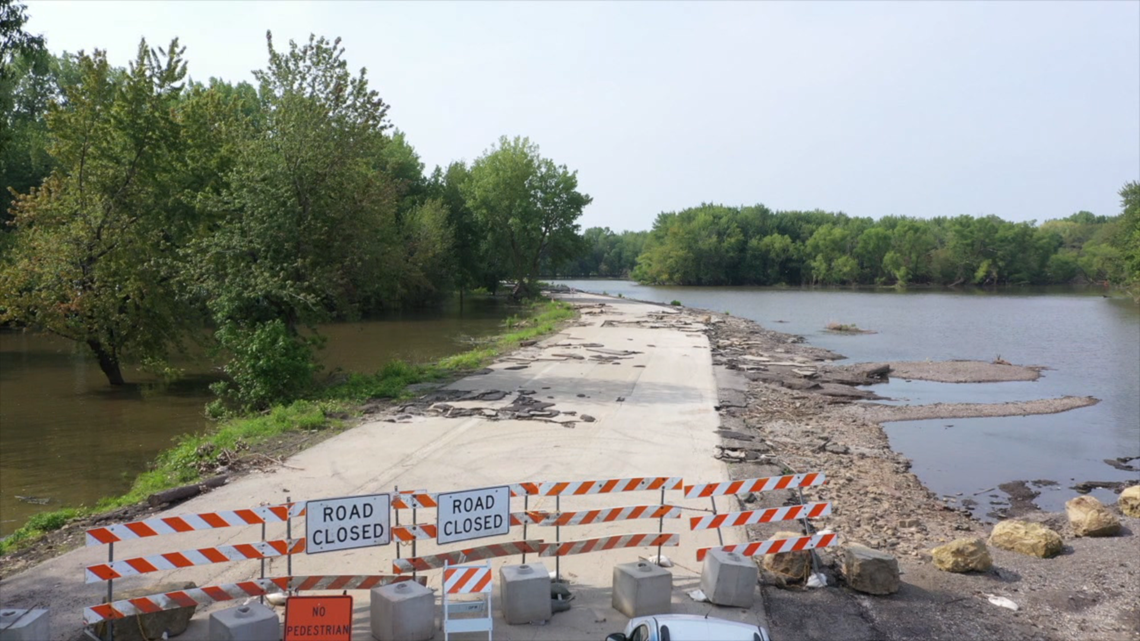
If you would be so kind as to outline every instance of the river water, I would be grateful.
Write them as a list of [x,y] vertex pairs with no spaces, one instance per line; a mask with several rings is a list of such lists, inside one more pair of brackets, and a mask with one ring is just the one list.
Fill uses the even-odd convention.
[[[135,476],[179,435],[209,428],[202,411],[211,397],[207,387],[211,379],[208,367],[200,363],[181,363],[190,375],[175,385],[161,387],[137,372],[126,372],[128,379],[140,383],[120,389],[110,388],[94,360],[70,342],[47,335],[18,332],[0,332],[0,536],[10,533],[34,513],[66,506],[91,505],[101,498],[126,492]],[[471,341],[501,332],[504,317],[519,310],[494,299],[469,297],[462,309],[455,303],[433,310],[402,312],[363,322],[330,324],[319,329],[329,340],[321,355],[324,371],[373,372],[392,359],[423,362],[471,349]],[[48,499],[46,506],[27,502],[16,496]]]
[[[1132,481],[1140,475],[1111,468],[1103,460],[1140,456],[1140,306],[1125,298],[1106,298],[1094,289],[978,290],[887,290],[649,287],[627,281],[556,281],[579,289],[662,303],[677,300],[688,306],[724,312],[750,319],[768,328],[804,336],[809,343],[845,355],[849,362],[969,359],[989,361],[998,356],[1013,363],[1048,367],[1039,381],[977,384],[953,384],[898,380],[872,387],[878,394],[916,404],[940,402],[991,403],[1071,395],[1099,397],[1100,404],[1059,414],[1018,417],[909,421],[884,425],[893,448],[912,460],[914,473],[935,493],[977,500],[976,515],[982,516],[1005,495],[994,488],[1005,482],[1049,480],[1059,485],[1038,487],[1037,504],[1045,510],[1061,510],[1077,481]],[[823,331],[833,321],[875,330],[876,334],[847,335]],[[1110,491],[1096,491],[1101,500],[1116,500]]]

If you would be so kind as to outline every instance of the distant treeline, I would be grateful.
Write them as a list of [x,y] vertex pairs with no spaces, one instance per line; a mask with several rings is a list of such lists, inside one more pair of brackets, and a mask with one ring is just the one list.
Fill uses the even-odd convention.
[[999,285],[1091,283],[1136,284],[1140,273],[1140,183],[1131,182],[1120,191],[1123,213],[1109,217],[1082,211],[1057,221],[1013,223],[994,216],[921,219],[888,215],[878,220],[822,211],[773,211],[764,206],[734,207],[708,204],[658,215],[650,232],[615,233],[607,228],[589,228],[584,235],[591,249],[579,259],[565,263],[559,274],[583,277],[631,277],[646,284],[712,285],[832,285],[875,284]]

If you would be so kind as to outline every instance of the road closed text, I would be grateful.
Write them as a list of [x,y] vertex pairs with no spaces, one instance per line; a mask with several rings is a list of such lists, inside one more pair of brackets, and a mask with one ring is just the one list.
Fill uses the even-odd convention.
[[315,553],[372,546],[385,545],[390,542],[390,499],[387,494],[311,501],[306,505],[307,553]]
[[438,504],[438,542],[445,543],[500,535],[509,533],[510,490],[507,486],[440,494]]

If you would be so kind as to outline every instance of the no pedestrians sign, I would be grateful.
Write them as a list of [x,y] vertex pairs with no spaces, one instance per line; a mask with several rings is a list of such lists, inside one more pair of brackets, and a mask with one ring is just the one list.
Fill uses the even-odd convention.
[[310,554],[365,547],[387,545],[390,541],[390,496],[385,494],[359,496],[308,501],[306,505],[306,553]]
[[501,535],[509,533],[510,490],[508,486],[497,487],[438,494],[437,542],[443,544]]

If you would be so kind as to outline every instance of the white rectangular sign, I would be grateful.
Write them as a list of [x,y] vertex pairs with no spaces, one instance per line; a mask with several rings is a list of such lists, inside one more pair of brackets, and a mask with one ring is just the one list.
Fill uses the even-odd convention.
[[308,501],[306,505],[306,553],[311,554],[364,547],[387,545],[390,541],[390,497],[387,493],[349,497]]
[[510,527],[510,491],[508,486],[438,494],[437,542],[442,544],[507,534]]

